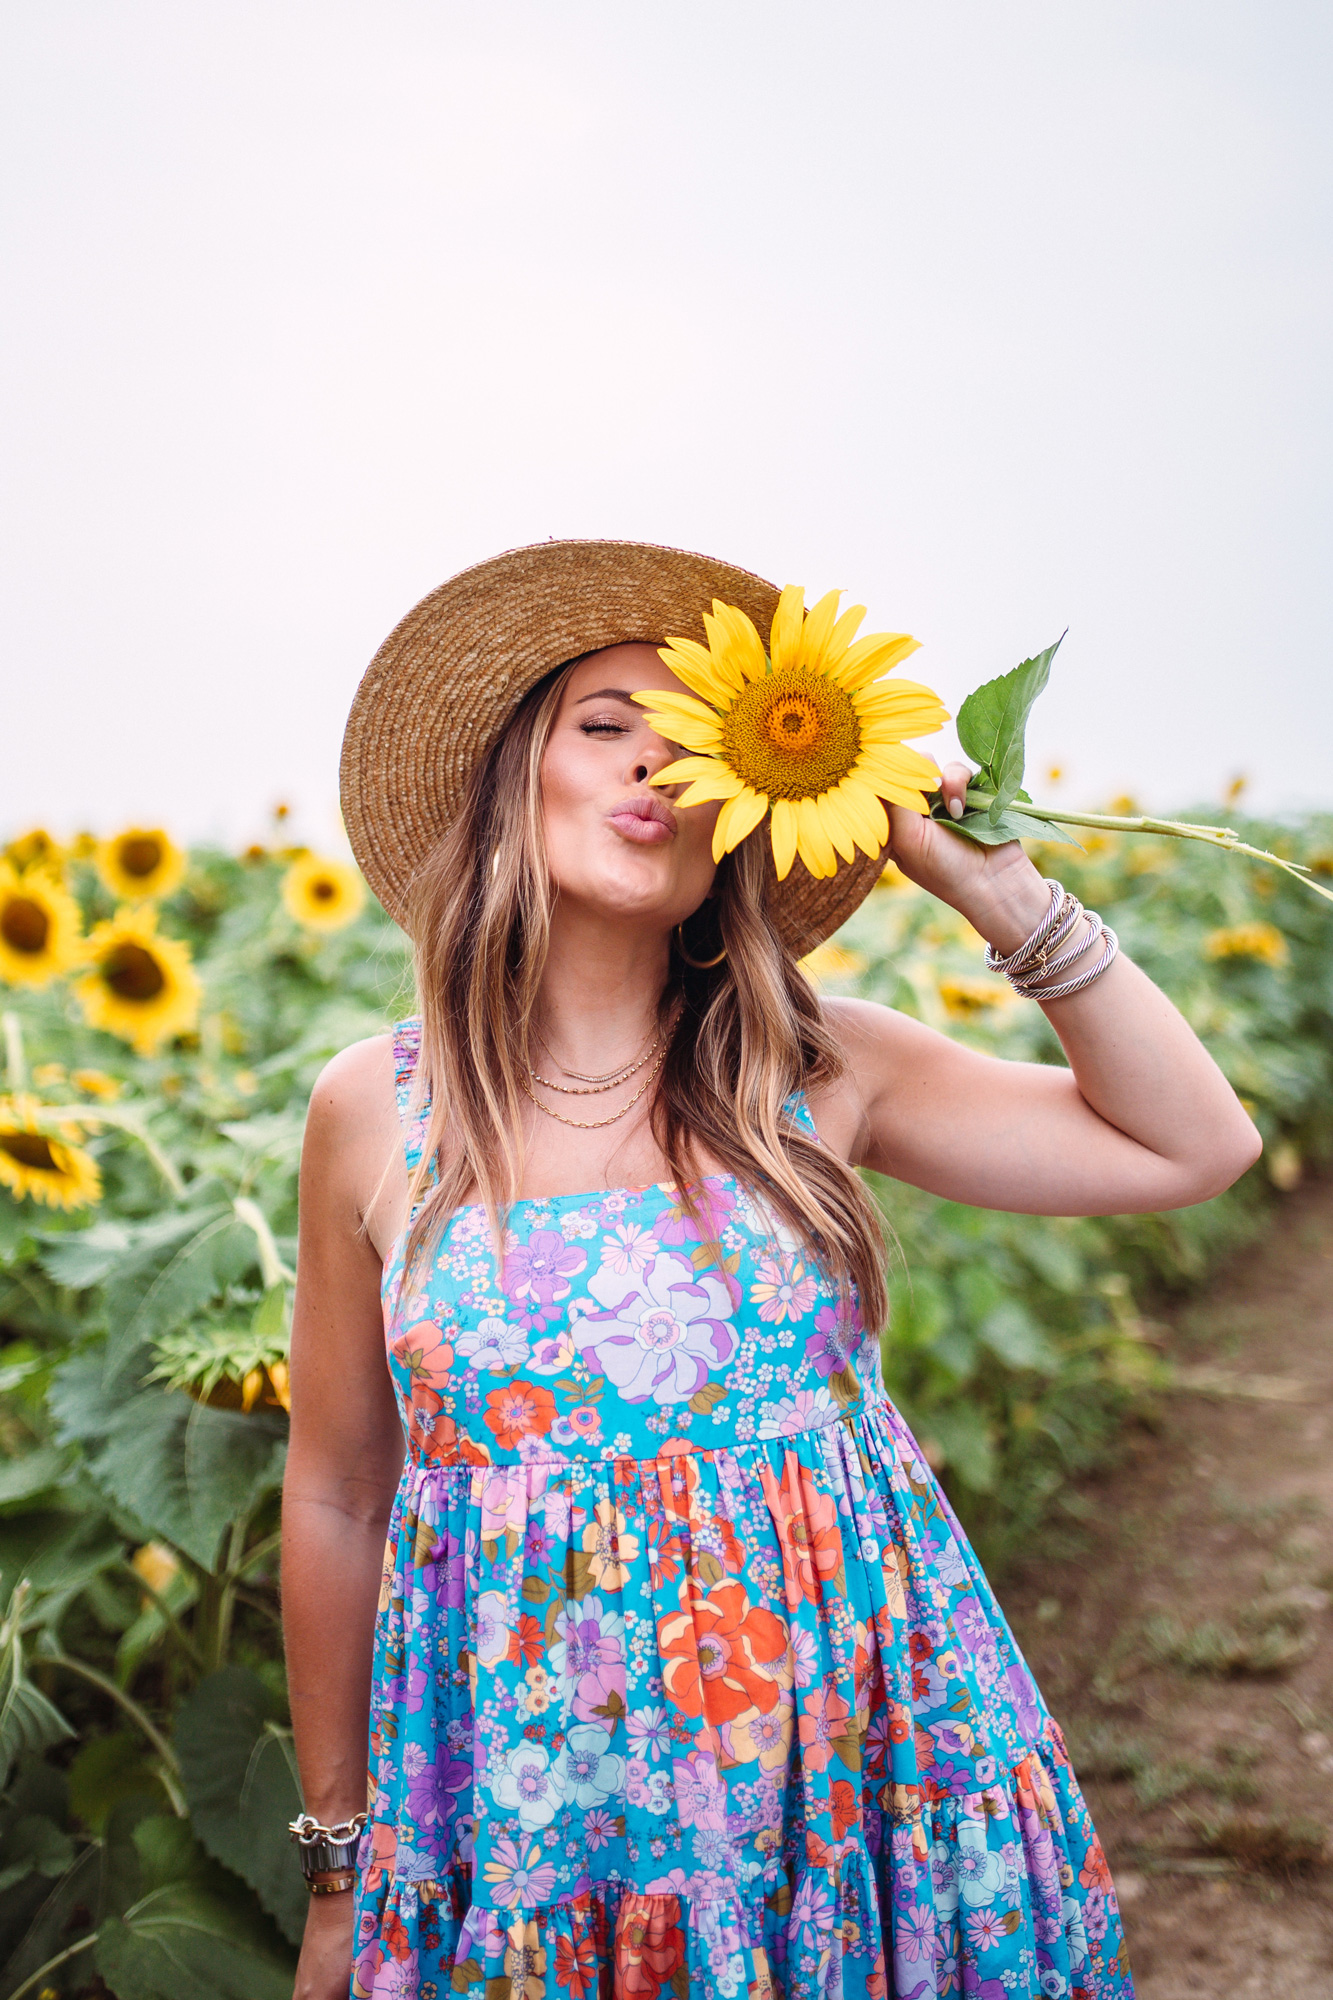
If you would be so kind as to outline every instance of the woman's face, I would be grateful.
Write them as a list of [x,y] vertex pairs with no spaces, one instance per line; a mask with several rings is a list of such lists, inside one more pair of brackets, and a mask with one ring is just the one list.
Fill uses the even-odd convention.
[[562,902],[667,930],[693,913],[709,893],[715,872],[710,846],[719,806],[716,802],[679,811],[673,802],[683,787],[653,788],[648,780],[683,753],[649,727],[644,709],[629,698],[636,690],[659,689],[687,692],[649,644],[624,644],[589,655],[570,674],[542,763],[542,796],[546,848],[552,880]]

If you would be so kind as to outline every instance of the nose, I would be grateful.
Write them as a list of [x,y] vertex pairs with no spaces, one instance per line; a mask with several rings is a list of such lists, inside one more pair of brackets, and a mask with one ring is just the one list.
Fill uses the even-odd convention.
[[678,758],[681,752],[655,733],[637,742],[625,769],[623,780],[627,785],[642,786],[652,777]]

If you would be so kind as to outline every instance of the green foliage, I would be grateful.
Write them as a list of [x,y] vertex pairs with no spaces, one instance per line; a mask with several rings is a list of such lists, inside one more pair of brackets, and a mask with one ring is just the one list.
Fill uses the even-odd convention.
[[[148,1059],[82,1023],[68,986],[6,991],[9,1052],[44,1103],[107,1115],[85,1138],[104,1180],[100,1204],[68,1215],[0,1194],[0,1765],[0,1994],[108,1991],[122,2000],[262,2000],[288,1995],[306,1902],[284,1826],[299,1806],[278,1639],[276,1561],[299,1143],[309,1088],[325,1059],[402,1011],[406,961],[402,937],[374,908],[331,937],[302,933],[278,898],[283,857],[202,852],[161,914],[161,931],[189,942],[206,993],[198,1031]],[[1231,1195],[1181,1215],[1070,1220],[983,1213],[888,1182],[876,1185],[895,1244],[885,1375],[990,1558],[1071,1516],[1071,1476],[1113,1448],[1118,1429],[1165,1377],[1148,1317],[1155,1294],[1199,1283],[1223,1252],[1261,1223],[1270,1191],[1262,1169]],[[1089,838],[1087,853],[1037,848],[1178,1002],[1254,1112],[1283,1185],[1327,1150],[1333,1131],[1333,918],[1299,886],[1198,847]],[[979,941],[941,905],[902,887],[876,891],[815,969],[829,983],[885,1001],[983,1050],[1037,1062],[1061,1059],[1042,1015],[985,972]],[[1003,811],[983,838],[999,838],[1018,815],[1023,729],[1054,649],[972,696],[959,725]],[[1249,829],[1255,839],[1333,874],[1333,824]],[[1262,1647],[1300,1645],[1299,1633],[1244,1627],[1213,1649],[1228,1671],[1262,1670]],[[1212,1671],[1211,1637],[1172,1631],[1148,1637]],[[89,924],[111,911],[91,872],[74,863],[70,875]]]

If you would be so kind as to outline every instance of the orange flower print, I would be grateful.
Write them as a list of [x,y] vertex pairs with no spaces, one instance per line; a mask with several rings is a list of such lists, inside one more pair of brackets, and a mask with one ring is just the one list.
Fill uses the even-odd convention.
[[841,1840],[852,1828],[859,1827],[861,1820],[861,1804],[858,1792],[847,1780],[837,1779],[831,1787],[831,1803],[835,1837]]
[[850,1769],[859,1770],[861,1761],[860,1740],[851,1721],[850,1706],[832,1685],[813,1690],[804,1697],[798,1727],[803,1760],[810,1767],[821,1772],[826,1770],[832,1757],[836,1756]]
[[685,1945],[678,1900],[675,1896],[633,1893],[623,1897],[616,1926],[615,1962],[619,1976],[618,1992],[635,2000],[656,2000],[665,1985],[670,1988],[684,1965]]
[[761,1465],[761,1478],[782,1549],[788,1604],[794,1613],[801,1599],[818,1604],[827,1585],[840,1595],[845,1588],[844,1555],[833,1495],[819,1492],[803,1467],[789,1453],[779,1482],[767,1464]]
[[390,1353],[409,1372],[415,1382],[419,1380],[436,1389],[447,1389],[454,1360],[454,1350],[445,1328],[430,1320],[422,1320],[409,1327],[392,1341]]
[[1079,1881],[1085,1888],[1096,1888],[1106,1892],[1112,1888],[1112,1880],[1108,1864],[1098,1836],[1094,1833],[1087,1851],[1083,1865],[1079,1872]]
[[554,1419],[556,1407],[553,1395],[549,1390],[529,1382],[518,1381],[488,1393],[486,1400],[487,1408],[482,1421],[493,1433],[499,1446],[504,1449],[517,1449],[524,1437],[547,1434]]
[[671,1700],[687,1714],[705,1714],[713,1723],[729,1722],[754,1706],[767,1714],[777,1704],[782,1681],[789,1681],[787,1630],[782,1622],[767,1609],[751,1605],[740,1582],[730,1579],[691,1599],[688,1607],[663,1619],[658,1626],[664,1685]]
[[562,1934],[556,1938],[556,1983],[561,1992],[568,1992],[569,2000],[587,2000],[595,1994],[598,1980],[598,1959],[595,1941],[591,1932],[585,1930],[572,1939]]

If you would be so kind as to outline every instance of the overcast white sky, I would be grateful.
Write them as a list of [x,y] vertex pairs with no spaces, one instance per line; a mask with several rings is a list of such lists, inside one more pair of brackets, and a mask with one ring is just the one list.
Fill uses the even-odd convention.
[[613,0],[363,0],[7,1],[1,9],[0,629],[4,677],[0,825],[112,826],[131,817],[248,839],[283,797],[311,838],[329,838],[342,722],[360,671],[401,613],[450,572],[502,548],[551,535],[621,535],[701,548],[816,592],[837,584],[925,646],[911,668],[955,705],[968,688],[1071,629],[1035,723],[1032,765],[1066,763],[1061,801],[1093,804],[1126,787],[1157,806],[1214,797],[1239,769],[1262,805],[1333,800],[1330,554],[1333,12],[1324,0],[821,0],[692,0],[652,6]]

